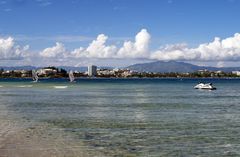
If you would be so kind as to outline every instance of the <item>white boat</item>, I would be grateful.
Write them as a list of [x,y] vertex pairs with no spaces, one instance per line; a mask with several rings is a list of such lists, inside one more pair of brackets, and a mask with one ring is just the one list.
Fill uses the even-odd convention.
[[72,69],[69,73],[69,78],[70,82],[74,82],[75,79],[74,76]]
[[195,86],[193,87],[196,89],[201,89],[212,90],[216,90],[216,87],[213,86],[212,83],[200,83]]
[[38,82],[38,75],[36,71],[34,70],[32,70],[32,76],[33,82]]

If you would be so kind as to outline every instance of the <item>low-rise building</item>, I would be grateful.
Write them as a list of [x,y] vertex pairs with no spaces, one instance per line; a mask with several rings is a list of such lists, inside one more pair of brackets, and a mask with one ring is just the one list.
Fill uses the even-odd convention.
[[57,72],[57,70],[56,69],[48,68],[41,68],[43,69],[38,69],[37,71],[38,75],[43,75],[56,74]]
[[235,75],[240,76],[240,71],[232,71],[232,74],[237,74]]
[[115,72],[113,70],[107,69],[99,69],[98,71],[97,69],[97,74],[101,76],[104,76],[115,75]]

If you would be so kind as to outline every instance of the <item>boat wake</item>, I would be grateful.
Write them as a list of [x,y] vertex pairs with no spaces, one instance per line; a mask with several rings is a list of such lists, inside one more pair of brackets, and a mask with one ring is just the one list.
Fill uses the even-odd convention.
[[20,88],[30,88],[34,86],[32,85],[21,85],[16,87]]
[[68,88],[68,86],[54,86],[55,89],[64,89]]

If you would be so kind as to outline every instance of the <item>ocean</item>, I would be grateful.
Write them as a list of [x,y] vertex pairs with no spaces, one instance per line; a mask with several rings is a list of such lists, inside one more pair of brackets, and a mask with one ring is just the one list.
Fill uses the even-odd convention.
[[[214,156],[218,157],[223,156],[240,156],[240,79],[77,79],[75,83],[69,83],[67,79],[40,79],[40,82],[34,83],[29,79],[0,79],[0,157],[35,157],[46,156],[51,157],[55,156],[60,157],[91,157],[134,156],[151,157],[182,156],[186,157],[195,156]],[[213,91],[203,90],[197,90],[192,87],[199,82],[212,82],[218,89]]]

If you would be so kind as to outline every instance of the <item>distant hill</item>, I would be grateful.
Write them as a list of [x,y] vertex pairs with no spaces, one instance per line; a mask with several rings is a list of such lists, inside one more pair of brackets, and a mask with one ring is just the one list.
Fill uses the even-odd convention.
[[28,70],[37,69],[37,67],[31,66],[12,66],[14,67],[1,66],[0,69],[9,70]]
[[[43,67],[27,66],[16,66],[10,67],[4,66],[0,66],[0,69],[9,70],[30,70],[43,68]],[[66,70],[69,71],[71,70],[76,71],[84,72],[88,70],[88,67],[80,67],[64,66],[59,66],[55,68],[61,68]],[[97,68],[106,69],[114,69],[111,67],[99,67]]]
[[126,67],[128,69],[137,71],[142,72],[146,71],[151,72],[164,72],[162,73],[171,72],[182,72],[180,73],[187,72],[192,72],[206,69],[210,71],[216,71],[221,70],[219,71],[229,72],[233,71],[240,70],[240,67],[223,67],[219,68],[215,67],[199,66],[183,62],[171,61],[166,61],[168,62],[162,61],[158,61],[149,63],[136,64]]

